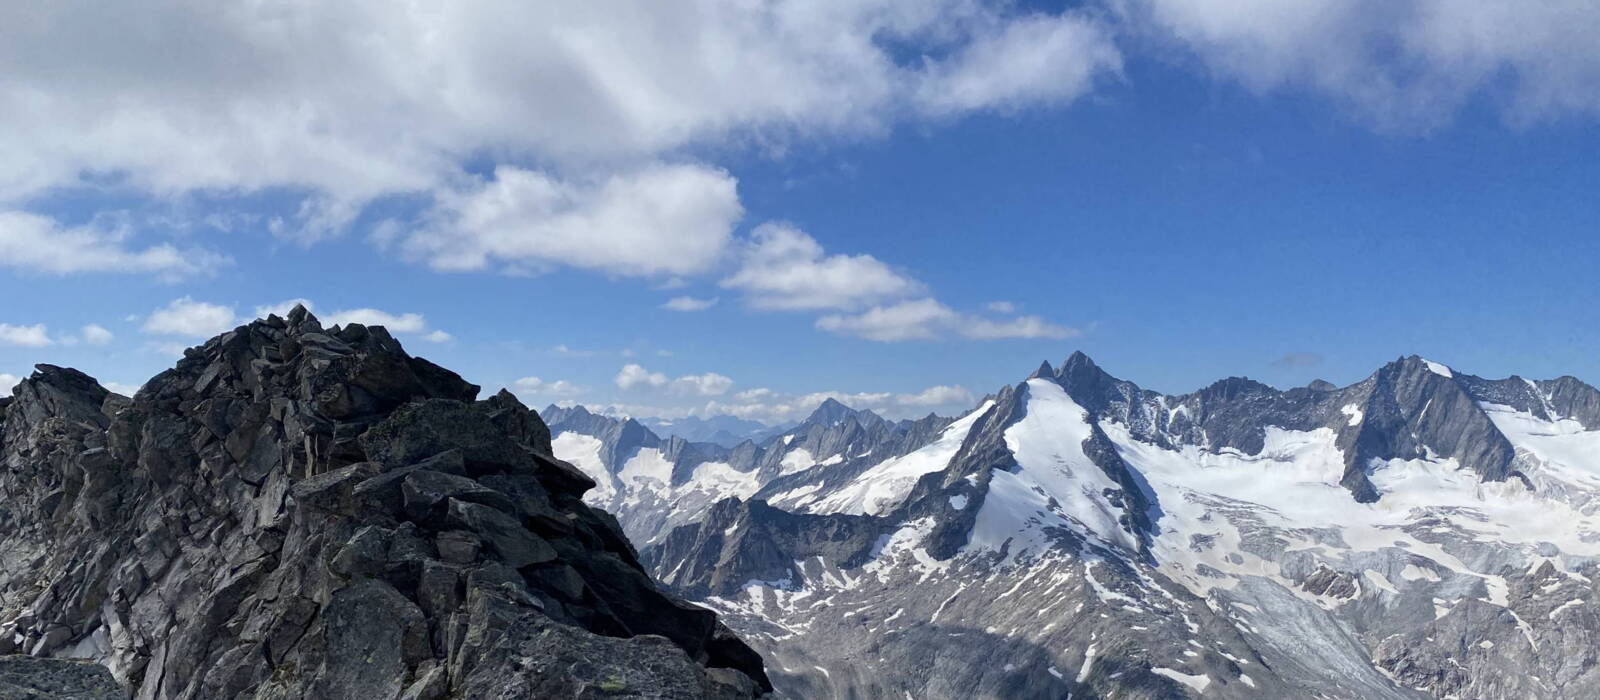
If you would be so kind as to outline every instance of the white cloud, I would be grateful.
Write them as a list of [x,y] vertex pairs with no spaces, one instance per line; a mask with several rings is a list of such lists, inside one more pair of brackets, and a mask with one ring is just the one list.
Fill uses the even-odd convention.
[[883,307],[876,307],[855,315],[830,315],[819,318],[815,323],[819,329],[841,334],[852,335],[879,342],[892,342],[912,340],[931,340],[939,337],[950,326],[959,320],[959,314],[933,299],[921,299]]
[[200,302],[186,296],[173,301],[166,306],[155,310],[145,320],[142,329],[146,334],[184,336],[198,338],[208,338],[235,328],[236,316],[232,307]]
[[1081,336],[1082,331],[1048,322],[1037,316],[1030,315],[1003,320],[969,317],[963,320],[956,330],[963,337],[980,340],[1007,339],[1062,339]]
[[918,105],[930,114],[947,114],[989,109],[1009,111],[1032,105],[1068,102],[1090,91],[1097,76],[1120,72],[1122,55],[1099,25],[1078,15],[1038,15],[986,28],[950,60],[932,65],[916,96]]
[[1444,123],[1476,96],[1486,96],[1515,122],[1549,120],[1568,115],[1600,116],[1600,42],[1600,6],[1588,0],[1558,0],[1530,3],[1478,3],[1449,0],[1309,0],[1288,3],[1271,0],[1122,0],[1118,4],[1131,23],[1189,50],[1214,73],[1232,79],[1257,92],[1311,90],[1328,95],[1362,117],[1384,127],[1412,129]]
[[630,363],[622,368],[613,380],[616,386],[624,390],[629,390],[639,387],[661,387],[667,385],[668,379],[664,374],[657,372],[650,372],[640,365]]
[[669,300],[662,305],[664,309],[683,312],[690,312],[706,310],[718,304],[718,298],[698,298],[690,296],[678,296]]
[[908,406],[945,406],[955,404],[970,404],[974,400],[971,392],[960,386],[939,385],[928,388],[916,394],[899,395],[898,400],[901,405]]
[[895,271],[870,255],[828,255],[815,239],[789,224],[769,222],[756,228],[742,253],[739,270],[721,282],[724,287],[744,292],[753,308],[782,310],[851,309],[884,300],[915,294],[924,288],[920,283]]
[[721,169],[695,165],[653,165],[634,171],[614,174],[599,181],[578,183],[558,180],[544,173],[507,166],[498,167],[493,180],[439,195],[438,204],[420,229],[403,235],[397,245],[405,255],[441,270],[475,270],[493,266],[520,272],[535,271],[558,264],[628,276],[688,275],[705,272],[721,258],[743,213],[733,177]]
[[411,313],[392,314],[381,310],[369,308],[358,308],[330,313],[320,320],[329,325],[341,325],[358,324],[370,326],[382,326],[393,333],[422,333],[428,328],[423,314]]
[[700,396],[717,396],[725,393],[735,384],[731,378],[715,373],[709,372],[704,374],[694,375],[685,375],[674,380],[672,384],[674,390],[686,394]]
[[631,363],[624,366],[614,378],[616,386],[624,390],[644,389],[665,390],[672,394],[688,396],[717,396],[727,393],[735,383],[730,377],[713,372],[669,378],[663,373],[653,372],[638,364]]
[[23,326],[0,323],[0,345],[6,345],[26,347],[43,347],[51,345],[56,341],[51,339],[44,324],[37,324],[29,326]]
[[538,377],[526,377],[516,380],[515,385],[517,393],[533,396],[568,397],[581,395],[586,392],[586,388],[565,380],[545,381]]
[[141,248],[129,247],[128,240],[132,234],[126,227],[108,227],[96,225],[64,226],[52,219],[27,212],[0,210],[0,265],[28,272],[59,274],[109,272],[153,274],[168,280],[213,273],[230,261],[227,257],[200,249],[181,250],[169,244],[152,245]]
[[850,335],[878,342],[894,342],[918,340],[932,340],[952,336],[978,340],[1051,338],[1060,339],[1081,335],[1081,331],[1051,323],[1037,316],[1020,316],[1008,319],[995,319],[960,313],[931,298],[927,298],[876,307],[858,314],[837,314],[820,317],[815,323],[819,329],[844,335]]
[[114,338],[114,334],[107,329],[97,324],[87,324],[81,330],[81,335],[84,341],[93,345],[104,345],[110,343]]
[[[118,173],[132,186],[159,194],[198,190],[231,191],[295,185],[316,193],[300,219],[339,220],[344,206],[387,194],[426,190],[459,174],[461,161],[478,154],[530,154],[559,163],[589,163],[665,153],[689,145],[739,140],[777,144],[797,136],[874,133],[915,111],[907,108],[926,83],[946,84],[950,74],[990,71],[996,100],[1060,99],[1059,78],[1041,73],[1038,63],[1067,76],[1099,68],[1103,58],[1084,51],[1085,66],[1071,66],[1052,33],[1031,28],[1038,23],[1080,26],[1085,45],[1103,33],[1079,13],[1050,18],[1012,16],[1007,3],[978,0],[867,0],[849,3],[754,3],[707,0],[631,4],[625,12],[605,4],[491,2],[401,5],[374,0],[242,7],[228,10],[144,0],[106,8],[77,2],[0,8],[0,39],[8,75],[0,97],[9,121],[0,146],[0,200],[76,183],[82,173]],[[997,44],[1047,41],[1037,61],[985,59],[1016,53]],[[982,109],[984,95],[966,96],[961,105]],[[107,26],[139,26],[138,32],[103,32]]]
[[15,386],[21,381],[19,377],[6,373],[0,373],[0,396],[10,396]]
[[[443,343],[453,340],[453,336],[446,331],[430,328],[423,314],[411,312],[397,314],[374,308],[357,308],[335,311],[319,316],[320,320],[327,325],[348,325],[353,323],[369,326],[381,326],[394,334],[419,335],[428,342]],[[296,298],[276,303],[257,306],[254,310],[257,319],[270,315],[286,316],[295,306],[303,306],[308,310],[315,312],[315,305],[310,299]]]
[[1008,301],[994,301],[986,304],[985,308],[992,312],[1004,314],[1008,314],[1015,313],[1017,309],[1016,305],[1012,302]]

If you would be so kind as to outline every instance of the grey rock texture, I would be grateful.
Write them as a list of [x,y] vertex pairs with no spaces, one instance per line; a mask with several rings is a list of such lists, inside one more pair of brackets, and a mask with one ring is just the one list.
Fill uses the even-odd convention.
[[18,655],[0,656],[0,700],[125,700],[126,694],[106,668],[90,662],[58,659],[44,659]]
[[232,330],[188,352],[175,368],[152,378],[132,400],[114,396],[80,372],[41,364],[0,412],[0,652],[101,662],[135,698],[384,698],[501,697],[753,697],[767,684],[760,658],[704,610],[657,588],[613,518],[581,502],[594,481],[551,454],[550,433],[538,416],[505,393],[477,402],[478,388],[449,371],[408,354],[380,327],[323,327],[303,308]]

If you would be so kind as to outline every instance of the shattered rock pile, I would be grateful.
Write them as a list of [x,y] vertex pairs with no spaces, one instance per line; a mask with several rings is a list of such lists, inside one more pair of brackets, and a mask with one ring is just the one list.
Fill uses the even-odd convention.
[[658,590],[612,516],[581,503],[591,479],[551,456],[550,433],[539,417],[506,392],[478,401],[479,387],[424,359],[409,356],[382,327],[324,327],[302,307],[283,318],[269,317],[213,339],[146,384],[132,400],[111,393],[80,371],[44,365],[0,404],[0,654],[87,659],[101,663],[137,698],[399,698],[429,700],[445,697],[752,697],[770,688],[759,657],[708,612]]

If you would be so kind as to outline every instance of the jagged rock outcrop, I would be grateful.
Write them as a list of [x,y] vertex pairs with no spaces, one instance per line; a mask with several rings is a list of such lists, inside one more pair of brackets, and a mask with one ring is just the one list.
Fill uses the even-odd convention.
[[121,700],[126,695],[105,667],[90,662],[59,659],[44,659],[20,655],[0,656],[0,700]]
[[702,521],[674,529],[668,537],[643,552],[644,564],[658,570],[671,569],[663,582],[692,597],[733,595],[749,581],[782,582],[789,586],[804,586],[804,571],[795,562],[816,556],[849,568],[862,565],[886,530],[880,520],[866,516],[837,514],[819,515],[797,514],[774,508],[760,500],[745,502],[730,498],[715,505]]
[[446,697],[753,697],[768,685],[759,658],[707,611],[663,593],[645,572],[614,518],[581,502],[593,480],[551,455],[550,433],[539,417],[506,392],[477,402],[478,387],[423,359],[409,356],[383,328],[354,325],[325,329],[301,307],[285,318],[269,317],[213,339],[146,384],[132,400],[116,396],[75,370],[42,365],[0,410],[0,652],[95,660],[138,698],[399,698],[429,700]]

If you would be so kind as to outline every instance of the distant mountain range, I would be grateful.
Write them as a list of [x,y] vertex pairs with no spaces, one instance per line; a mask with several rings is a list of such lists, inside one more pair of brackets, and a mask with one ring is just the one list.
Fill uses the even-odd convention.
[[790,428],[793,424],[774,426],[726,415],[716,415],[706,418],[691,416],[677,419],[641,418],[640,422],[659,435],[680,437],[693,442],[708,442],[731,448],[746,440],[759,443]]
[[1486,380],[1416,356],[1400,358],[1347,387],[1321,382],[1282,391],[1245,378],[1229,378],[1187,395],[1162,395],[1113,376],[1080,353],[1056,367],[1045,363],[1020,383],[1000,388],[963,416],[894,422],[831,401],[788,431],[730,446],[662,437],[637,422],[600,418],[581,409],[547,411],[556,453],[597,480],[586,501],[615,513],[655,574],[682,595],[718,610],[764,656],[780,697],[1600,698],[1600,433],[1600,392],[1575,378]]

